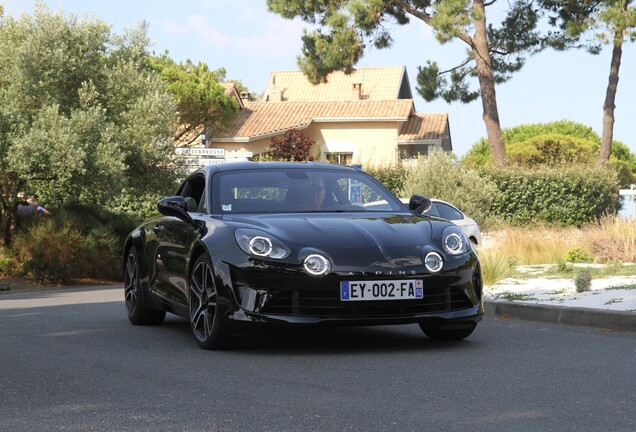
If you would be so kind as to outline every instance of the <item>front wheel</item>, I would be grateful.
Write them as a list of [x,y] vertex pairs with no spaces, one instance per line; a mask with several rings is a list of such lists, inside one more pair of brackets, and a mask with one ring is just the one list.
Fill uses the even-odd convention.
[[423,332],[431,339],[439,341],[456,341],[464,339],[471,335],[478,324],[474,322],[472,323],[466,323],[465,325],[448,327],[446,328],[438,324],[418,323]]
[[129,320],[132,324],[139,325],[152,325],[161,324],[164,320],[166,312],[159,310],[145,308],[142,303],[143,293],[143,289],[141,281],[139,260],[135,247],[131,247],[127,254],[125,270],[125,287],[124,285],[125,301]]
[[205,349],[222,349],[227,348],[230,342],[230,338],[228,333],[223,327],[218,304],[218,294],[216,289],[211,261],[208,255],[203,254],[195,262],[190,276],[189,287],[189,317],[192,331],[195,338],[199,345]]

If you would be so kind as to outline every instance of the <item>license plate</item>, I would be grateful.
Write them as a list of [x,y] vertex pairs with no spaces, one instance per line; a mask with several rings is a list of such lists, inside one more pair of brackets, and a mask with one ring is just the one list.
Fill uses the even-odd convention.
[[386,280],[348,281],[344,281],[340,282],[340,301],[362,301],[385,300],[418,299],[423,298],[423,281],[420,279],[411,279],[409,280]]

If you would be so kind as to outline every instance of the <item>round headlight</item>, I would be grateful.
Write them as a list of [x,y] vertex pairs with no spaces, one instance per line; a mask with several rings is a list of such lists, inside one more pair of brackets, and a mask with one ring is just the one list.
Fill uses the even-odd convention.
[[461,236],[457,233],[452,233],[444,239],[444,246],[447,251],[452,254],[458,254],[464,252],[464,242]]
[[248,254],[259,257],[279,260],[288,257],[291,251],[284,243],[275,237],[269,234],[259,230],[251,229],[239,228],[234,233],[236,241],[241,250]]
[[308,256],[304,259],[303,266],[304,268],[309,274],[318,276],[326,274],[330,271],[331,267],[330,261],[322,255],[317,254],[313,254]]
[[266,256],[270,254],[272,250],[272,245],[271,240],[265,237],[257,236],[250,239],[249,244],[249,249],[252,254],[259,256]]
[[443,259],[438,253],[434,252],[429,252],[425,258],[425,265],[428,270],[433,273],[438,272],[443,268]]

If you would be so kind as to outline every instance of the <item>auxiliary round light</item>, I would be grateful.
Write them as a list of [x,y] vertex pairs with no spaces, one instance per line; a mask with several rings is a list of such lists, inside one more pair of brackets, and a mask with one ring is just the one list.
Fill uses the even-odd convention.
[[330,271],[331,267],[330,261],[322,255],[316,254],[311,254],[304,259],[303,266],[308,273],[312,275],[318,276],[326,274]]
[[438,272],[443,268],[443,259],[438,253],[434,252],[429,252],[425,258],[425,265],[428,270],[433,273]]
[[265,237],[259,236],[254,236],[249,242],[249,249],[252,254],[259,256],[265,256],[269,255],[272,251],[272,244],[271,240]]

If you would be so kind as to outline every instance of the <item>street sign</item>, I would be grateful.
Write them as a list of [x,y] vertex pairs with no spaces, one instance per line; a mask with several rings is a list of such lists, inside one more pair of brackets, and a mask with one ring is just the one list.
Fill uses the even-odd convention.
[[178,156],[197,156],[205,158],[225,157],[225,149],[219,148],[213,148],[181,147],[175,149],[175,154]]

